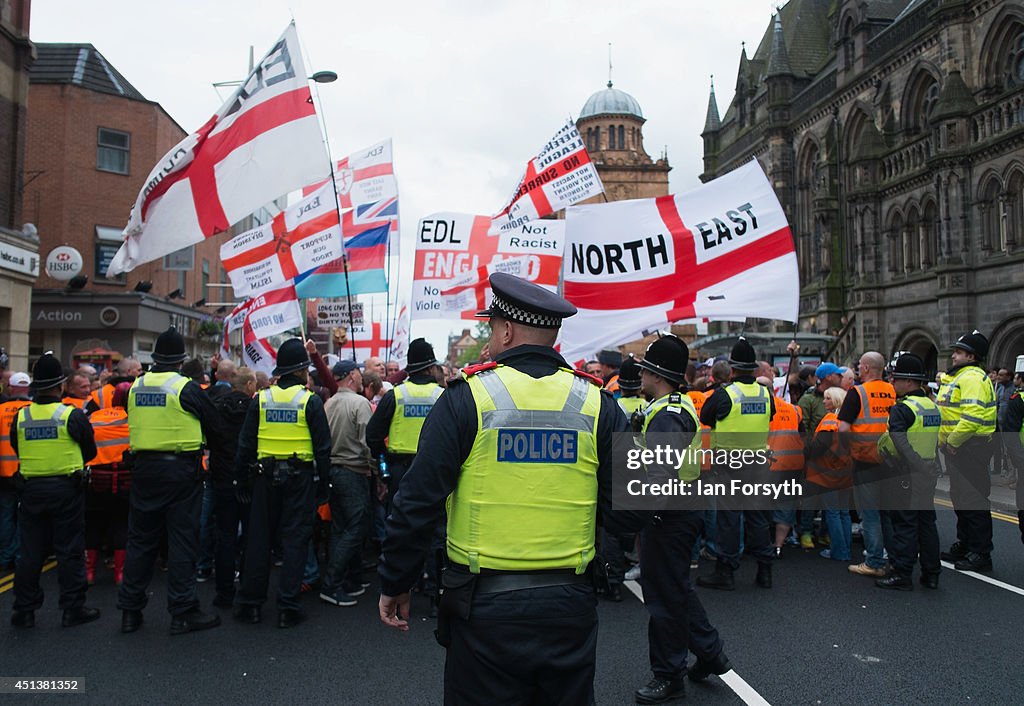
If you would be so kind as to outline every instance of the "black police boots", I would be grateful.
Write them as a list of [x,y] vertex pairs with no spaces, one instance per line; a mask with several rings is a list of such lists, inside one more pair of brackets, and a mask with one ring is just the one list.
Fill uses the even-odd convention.
[[131,633],[136,631],[143,625],[143,614],[141,610],[122,610],[122,618],[121,633]]
[[278,627],[284,629],[295,627],[301,623],[306,619],[306,614],[299,610],[285,609],[279,611]]
[[12,612],[11,621],[11,626],[18,628],[32,628],[35,624],[35,620],[34,611],[28,611],[16,610]]
[[961,560],[967,555],[968,551],[966,543],[958,541],[952,544],[949,550],[940,554],[940,558],[945,561],[954,562]]
[[982,554],[974,552],[968,552],[963,558],[955,562],[954,567],[956,570],[977,572],[982,571],[992,571],[993,566],[990,554]]
[[685,697],[685,680],[683,676],[676,679],[667,679],[655,677],[646,686],[636,690],[635,695],[636,704],[659,704],[675,699]]
[[219,615],[214,615],[206,614],[197,608],[178,616],[173,616],[170,628],[170,635],[177,635],[214,628],[220,625],[221,621]]
[[772,567],[771,563],[765,562],[759,562],[755,582],[758,587],[768,589],[772,588]]
[[623,602],[622,585],[618,583],[610,583],[605,598],[610,601],[615,602]]
[[62,627],[71,627],[88,623],[97,620],[100,616],[100,610],[83,606],[77,608],[67,609],[63,611],[62,622]]
[[926,588],[934,590],[939,588],[939,575],[936,573],[922,573],[919,580],[920,584]]
[[697,585],[703,587],[730,591],[735,590],[733,570],[720,561],[717,561],[713,574],[697,577]]
[[875,583],[876,587],[887,589],[906,591],[913,591],[913,582],[910,577],[894,573],[891,573],[884,578],[876,579]]
[[242,604],[235,607],[233,614],[234,618],[240,622],[252,624],[257,624],[261,622],[261,607],[258,605],[248,605]]
[[695,664],[688,669],[687,675],[691,681],[698,682],[704,682],[711,674],[720,675],[732,670],[732,666],[727,656],[721,651],[713,660],[707,661],[698,659]]

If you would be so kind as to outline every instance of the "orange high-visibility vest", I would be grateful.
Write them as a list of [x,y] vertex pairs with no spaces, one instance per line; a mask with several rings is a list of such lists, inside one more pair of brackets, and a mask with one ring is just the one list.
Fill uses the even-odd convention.
[[60,402],[68,406],[72,406],[80,410],[84,409],[84,405],[89,400],[85,398],[78,398],[69,396],[65,396]]
[[115,389],[114,385],[108,383],[93,391],[90,396],[89,400],[93,402],[98,409],[104,409],[113,406],[113,397]]
[[773,453],[773,458],[771,466],[771,471],[799,471],[803,469],[805,460],[803,439],[798,427],[802,420],[802,410],[798,407],[777,396],[775,398],[776,412],[769,424],[768,444]]
[[18,410],[31,404],[29,400],[14,399],[0,405],[0,477],[11,477],[16,473],[19,467],[19,460],[11,444],[10,435],[11,427]]
[[[687,394],[693,402],[697,417],[699,422],[702,407],[705,401],[709,398],[713,391],[689,391]],[[708,425],[701,424],[702,435],[701,440],[702,451],[710,451],[711,447],[712,430]],[[703,453],[701,463],[701,472],[710,471],[712,454],[708,453]]]
[[847,488],[852,486],[852,460],[840,443],[838,436],[839,422],[836,414],[832,412],[825,415],[814,432],[815,438],[820,433],[834,433],[832,444],[828,451],[822,456],[814,458],[807,458],[807,481],[824,488],[835,489]]
[[123,463],[123,455],[129,448],[129,437],[128,416],[126,410],[120,407],[108,407],[94,411],[89,420],[93,428],[97,451],[97,455],[89,466],[107,466]]
[[857,385],[852,390],[860,396],[860,411],[856,420],[852,423],[849,438],[850,453],[853,459],[866,463],[875,464],[881,463],[881,458],[877,446],[878,439],[886,431],[890,409],[896,401],[896,395],[892,385],[882,380],[874,380]]

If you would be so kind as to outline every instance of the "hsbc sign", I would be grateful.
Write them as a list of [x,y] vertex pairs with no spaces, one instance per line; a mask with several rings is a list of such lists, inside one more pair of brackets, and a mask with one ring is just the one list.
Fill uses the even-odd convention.
[[47,257],[45,268],[47,274],[57,280],[66,281],[71,279],[82,271],[83,263],[82,255],[74,248],[67,246],[61,246],[52,250]]

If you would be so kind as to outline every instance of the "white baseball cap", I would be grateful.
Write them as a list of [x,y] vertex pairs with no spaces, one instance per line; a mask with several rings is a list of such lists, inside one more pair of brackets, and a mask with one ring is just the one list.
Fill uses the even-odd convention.
[[9,379],[9,386],[14,387],[28,387],[31,383],[31,378],[26,372],[14,372]]

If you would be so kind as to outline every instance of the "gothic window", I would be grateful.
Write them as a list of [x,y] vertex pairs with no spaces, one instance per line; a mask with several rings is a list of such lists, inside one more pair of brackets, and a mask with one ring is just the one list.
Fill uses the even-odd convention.
[[843,46],[844,68],[849,69],[853,67],[855,52],[855,43],[853,35],[853,19],[848,17],[844,26],[842,42]]
[[925,208],[920,226],[921,250],[921,263],[922,267],[934,266],[938,260],[938,226],[936,216],[936,208],[934,202],[929,201]]
[[903,272],[904,268],[903,245],[902,239],[904,227],[902,218],[899,214],[895,214],[892,219],[889,229],[889,271],[894,274]]
[[1006,235],[1005,239],[1010,250],[1024,243],[1024,173],[1015,170],[1008,180],[1005,199],[1007,219]]
[[982,229],[982,249],[988,251],[1001,249],[1001,205],[999,199],[1000,184],[996,178],[992,177],[987,183],[978,204]]
[[620,149],[626,149],[625,138],[625,129],[623,125],[618,125],[618,140]]
[[1015,87],[1024,85],[1024,34],[1020,34],[1011,46],[1008,54],[1005,73],[1006,77],[1006,85],[1009,87]]
[[919,269],[921,263],[920,258],[920,218],[915,207],[908,214],[902,237],[903,243],[904,271],[910,273]]
[[1018,8],[1012,3],[1004,3],[1005,7],[990,25],[990,31],[981,45],[980,59],[981,73],[985,88],[992,94],[996,94],[1002,90],[1019,88],[1024,85],[1024,21]]
[[813,206],[815,192],[817,188],[819,153],[817,145],[809,141],[802,151],[798,162],[797,181],[797,208],[796,219],[798,251],[798,259],[802,280],[806,282],[812,278],[813,273],[811,236],[815,228],[815,218]]
[[935,76],[925,70],[921,70],[909,81],[902,108],[903,125],[907,132],[912,134],[927,130],[930,124],[930,116],[938,100],[939,92],[939,84]]
[[608,149],[612,150],[616,149],[616,135],[615,126],[609,126],[608,133]]
[[594,127],[594,151],[598,151],[601,149],[600,140],[600,134],[601,132],[600,127]]

